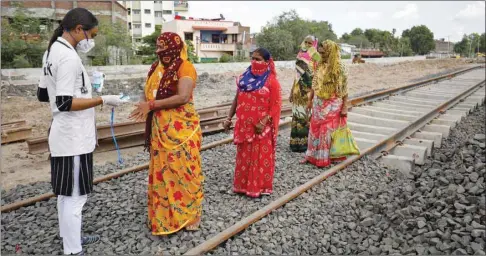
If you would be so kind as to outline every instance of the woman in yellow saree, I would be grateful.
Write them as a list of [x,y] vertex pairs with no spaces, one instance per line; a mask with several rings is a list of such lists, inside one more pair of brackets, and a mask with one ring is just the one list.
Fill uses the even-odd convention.
[[197,75],[194,67],[187,59],[187,50],[180,36],[174,33],[165,32],[157,40],[157,54],[159,58],[152,66],[149,72],[144,94],[145,99],[138,103],[130,117],[135,120],[146,120],[146,146],[149,150],[150,156],[148,190],[148,223],[153,235],[167,235],[185,228],[189,230],[197,230],[201,219],[203,194],[202,183],[204,179],[201,170],[201,161],[200,152],[202,135],[199,118],[193,102],[193,90],[196,83]]

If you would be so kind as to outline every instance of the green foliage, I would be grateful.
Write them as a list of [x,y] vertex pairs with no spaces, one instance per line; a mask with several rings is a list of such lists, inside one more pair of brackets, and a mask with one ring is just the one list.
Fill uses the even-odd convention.
[[345,55],[341,55],[341,59],[351,59],[351,55],[349,54]]
[[420,55],[424,55],[435,49],[434,35],[427,26],[423,25],[415,26],[410,29],[404,30],[402,33],[402,37],[406,37],[410,38],[411,47],[414,52]]
[[49,33],[40,30],[41,22],[37,19],[28,17],[25,12],[21,11],[18,9],[12,18],[12,22],[10,23],[5,19],[2,20],[1,42],[2,46],[1,48],[2,68],[18,68],[41,67],[43,55],[47,47],[47,42],[49,38]]
[[364,34],[363,30],[359,28],[355,28],[351,33],[351,36],[360,36],[364,35]]
[[188,59],[191,63],[197,63],[198,61],[198,56],[196,55],[194,46],[191,40],[186,40],[185,43],[187,45],[187,49]]
[[[132,49],[131,39],[128,32],[126,26],[119,23],[113,23],[109,21],[100,20],[99,29],[100,33],[95,39],[96,46],[88,54],[92,59],[92,66],[101,66],[108,65],[110,57],[115,55],[117,52],[125,53],[125,55],[132,55]],[[121,59],[115,60],[121,64],[128,64],[123,62],[123,58],[119,58]]]
[[272,22],[268,23],[261,33],[257,34],[256,39],[258,46],[263,47],[269,50],[275,60],[289,60],[294,59],[305,36],[310,35],[314,35],[321,41],[328,39],[336,41],[337,37],[332,30],[332,26],[328,21],[302,20],[294,9],[288,12],[284,12],[280,15],[274,18]]
[[454,45],[454,52],[458,53],[462,56],[467,57],[473,57],[475,53],[479,52],[484,53],[486,50],[485,43],[486,45],[485,38],[485,32],[480,35],[478,33],[474,33],[469,35],[464,35],[462,40]]
[[232,62],[233,58],[232,56],[226,53],[225,53],[220,57],[219,62],[224,63]]

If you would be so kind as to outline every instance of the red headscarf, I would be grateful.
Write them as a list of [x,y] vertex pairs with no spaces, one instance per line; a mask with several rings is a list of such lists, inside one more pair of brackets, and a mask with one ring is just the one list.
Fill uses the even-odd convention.
[[[155,100],[165,99],[175,95],[177,89],[178,79],[177,72],[183,62],[181,54],[184,48],[184,43],[178,34],[170,32],[165,32],[157,38],[157,44],[161,45],[161,50],[157,49],[156,53],[159,59],[153,63],[147,77],[147,81],[156,69],[159,63],[164,66],[164,73],[160,81]],[[153,111],[150,111],[147,117],[145,132],[145,148],[150,149],[151,126],[153,115]]]

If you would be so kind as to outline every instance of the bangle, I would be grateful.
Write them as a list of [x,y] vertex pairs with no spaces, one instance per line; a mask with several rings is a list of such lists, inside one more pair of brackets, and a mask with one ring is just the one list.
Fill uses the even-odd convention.
[[151,100],[150,102],[149,100],[149,108],[150,110],[154,110],[155,106],[155,100]]

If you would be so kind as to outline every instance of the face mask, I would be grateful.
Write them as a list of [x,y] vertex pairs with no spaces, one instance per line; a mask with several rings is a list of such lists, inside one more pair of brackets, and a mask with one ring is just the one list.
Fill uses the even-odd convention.
[[269,63],[268,63],[264,61],[258,61],[252,60],[251,63],[251,73],[255,75],[261,75],[265,73],[268,69]]
[[76,47],[77,50],[83,53],[86,53],[90,51],[95,45],[94,39],[88,39],[87,35],[85,31],[83,31],[85,35],[86,39],[84,39],[79,42],[78,43]]

